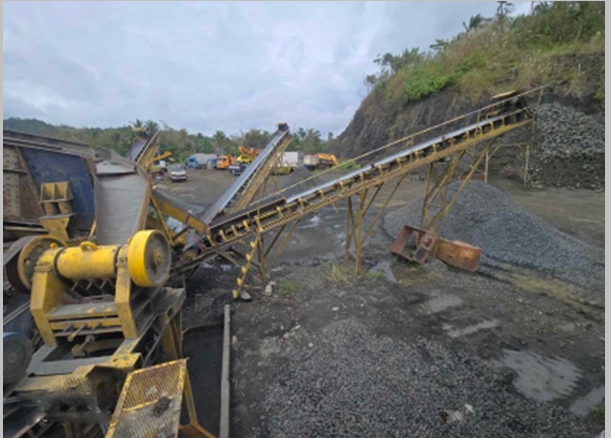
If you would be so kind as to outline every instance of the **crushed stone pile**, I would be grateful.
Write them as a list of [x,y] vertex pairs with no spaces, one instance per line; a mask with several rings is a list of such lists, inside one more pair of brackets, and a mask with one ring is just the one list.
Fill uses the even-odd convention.
[[598,154],[605,154],[605,129],[604,124],[597,121],[595,117],[585,114],[567,106],[555,102],[541,105],[538,112],[536,126],[541,139],[541,151],[542,155],[566,158],[577,157],[587,157]]
[[552,405],[544,405],[522,397],[511,389],[512,374],[506,370],[492,367],[476,356],[462,351],[452,351],[437,342],[420,338],[413,345],[384,336],[372,336],[371,329],[354,318],[332,323],[323,329],[322,343],[318,343],[314,349],[306,347],[283,352],[283,358],[288,362],[265,394],[269,437],[353,437],[357,436],[414,437],[468,436],[473,437],[590,437],[594,434],[565,409]]
[[605,127],[599,116],[585,114],[575,109],[557,102],[541,104],[535,125],[536,131],[536,140],[531,151],[531,161],[530,170],[531,182],[535,185],[541,184],[562,187],[588,187],[594,189],[603,189],[605,180]]
[[[492,268],[500,268],[503,263],[536,270],[582,287],[589,301],[597,305],[604,305],[604,251],[587,244],[564,233],[527,211],[502,191],[488,184],[477,181],[469,181],[444,221],[442,234],[444,238],[462,241],[482,248],[481,269]],[[420,224],[422,199],[416,199],[403,207],[387,213],[384,219],[384,230],[394,238],[404,224]],[[456,192],[461,183],[450,184],[448,195],[450,199]]]

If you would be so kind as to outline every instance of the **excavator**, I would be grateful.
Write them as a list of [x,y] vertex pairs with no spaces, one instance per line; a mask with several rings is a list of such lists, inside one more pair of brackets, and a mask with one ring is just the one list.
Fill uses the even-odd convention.
[[256,148],[245,147],[241,145],[237,147],[240,153],[237,159],[238,162],[248,164],[250,163],[260,154],[261,150]]
[[304,165],[308,170],[327,169],[338,165],[339,161],[334,154],[317,153],[315,154],[307,154],[304,158]]

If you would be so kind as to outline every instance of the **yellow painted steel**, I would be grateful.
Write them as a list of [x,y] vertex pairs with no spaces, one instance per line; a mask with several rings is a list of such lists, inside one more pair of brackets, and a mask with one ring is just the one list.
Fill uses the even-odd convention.
[[75,280],[84,279],[108,279],[116,277],[116,256],[117,252],[120,247],[116,245],[102,246],[98,246],[92,242],[86,241],[81,243],[78,247],[65,248],[58,256],[56,262],[56,267],[59,273],[62,277]]
[[149,287],[160,286],[164,284],[169,274],[171,258],[171,252],[168,240],[164,234],[157,230],[146,230],[136,233],[128,243],[127,262],[130,275],[135,284],[142,287]]
[[123,334],[127,339],[138,337],[138,328],[132,311],[131,302],[130,304],[132,283],[127,266],[128,248],[123,246],[118,255],[117,265],[118,267],[118,274],[116,282],[115,295],[115,304],[122,328]]
[[55,216],[42,217],[38,219],[40,224],[47,230],[48,230],[50,235],[62,240],[68,241],[70,237],[68,233],[68,227],[69,223],[73,216],[74,215],[57,215]]
[[32,292],[30,304],[31,313],[35,321],[40,334],[45,344],[55,346],[57,343],[47,315],[50,312],[63,302],[65,286],[63,282],[55,275],[53,266],[55,258],[62,248],[48,250],[43,253],[34,269],[34,273],[32,281]]

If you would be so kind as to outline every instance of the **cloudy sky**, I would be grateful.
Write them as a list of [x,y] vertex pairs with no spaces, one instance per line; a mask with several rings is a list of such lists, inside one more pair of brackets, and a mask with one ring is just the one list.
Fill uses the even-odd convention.
[[292,126],[316,127],[324,132],[342,133],[364,97],[363,77],[377,70],[373,60],[378,53],[399,52],[404,48],[419,47],[425,50],[437,38],[450,38],[462,29],[462,23],[477,13],[492,17],[497,7],[496,2],[392,2],[361,3],[275,2],[271,3],[155,2],[5,2],[3,6],[3,117],[37,118],[51,123],[78,126],[120,126],[139,118],[166,122],[172,127],[210,134],[219,129],[229,133],[255,128],[273,130],[276,122],[285,121]]

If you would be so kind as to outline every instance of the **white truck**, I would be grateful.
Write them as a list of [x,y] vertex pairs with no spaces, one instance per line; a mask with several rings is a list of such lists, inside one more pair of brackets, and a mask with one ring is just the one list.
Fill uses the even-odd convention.
[[280,158],[278,165],[279,168],[286,168],[292,171],[299,167],[303,165],[304,156],[303,152],[297,151],[290,152],[284,152]]

